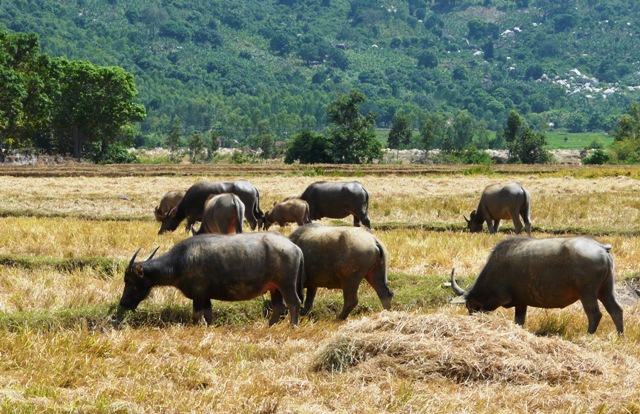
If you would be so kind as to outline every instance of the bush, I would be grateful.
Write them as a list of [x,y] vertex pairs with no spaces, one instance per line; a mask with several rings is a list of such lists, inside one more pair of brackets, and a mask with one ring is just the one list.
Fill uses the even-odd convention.
[[126,148],[120,144],[112,144],[104,151],[101,150],[101,145],[96,145],[91,156],[94,162],[100,164],[123,164],[138,163],[140,162],[136,155],[128,152],[127,148]]
[[586,165],[601,165],[607,163],[611,159],[611,155],[607,152],[601,149],[596,149],[595,151],[583,159],[582,163]]
[[480,150],[475,147],[469,147],[464,149],[459,157],[464,164],[468,164],[489,165],[494,164],[490,156],[487,152]]

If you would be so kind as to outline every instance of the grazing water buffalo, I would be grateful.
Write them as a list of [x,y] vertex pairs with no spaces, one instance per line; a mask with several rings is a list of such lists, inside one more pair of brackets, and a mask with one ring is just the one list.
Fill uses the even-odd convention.
[[299,198],[305,201],[309,204],[311,219],[316,220],[326,217],[331,218],[343,218],[349,215],[353,215],[354,221],[354,226],[359,226],[361,221],[368,228],[370,228],[370,221],[368,217],[368,211],[369,195],[366,189],[358,182],[323,182],[314,183],[308,186]]
[[498,184],[489,185],[484,189],[478,207],[470,214],[470,218],[464,217],[471,232],[481,232],[484,222],[486,222],[490,233],[497,233],[501,219],[512,219],[517,234],[521,232],[523,226],[519,218],[520,215],[524,221],[527,234],[531,236],[530,211],[530,195],[528,191],[520,185],[516,183],[512,183],[503,186]]
[[162,224],[158,234],[161,234],[167,231],[174,231],[177,227],[185,218],[187,219],[186,228],[188,232],[194,223],[202,220],[202,214],[205,202],[209,196],[225,193],[232,193],[237,195],[245,206],[245,217],[249,223],[252,230],[261,227],[264,215],[259,206],[259,192],[250,182],[243,180],[238,180],[231,182],[217,182],[201,181],[194,184],[188,189],[179,204],[162,220]]
[[242,233],[242,224],[245,211],[245,207],[239,197],[234,194],[228,193],[225,193],[213,196],[210,196],[205,203],[200,229],[193,234],[205,234],[210,233],[227,234]]
[[526,316],[527,306],[546,308],[564,308],[580,299],[588,319],[588,333],[595,333],[602,315],[598,305],[598,299],[602,302],[615,323],[618,333],[623,334],[623,312],[614,295],[614,262],[610,253],[611,245],[602,244],[589,237],[534,239],[523,237],[516,237],[505,240],[497,244],[473,286],[467,292],[460,288],[455,281],[453,270],[451,276],[451,285],[454,291],[461,296],[453,302],[465,304],[470,313],[478,311],[492,311],[501,306],[506,308],[515,307],[515,322],[520,325],[524,324]]
[[264,229],[267,231],[272,224],[278,223],[281,228],[287,223],[294,222],[301,226],[305,224],[311,223],[309,206],[306,201],[296,198],[290,198],[280,202],[274,203],[273,209],[265,212],[264,215]]
[[344,320],[358,303],[358,298],[357,294],[360,283],[364,279],[373,287],[382,303],[384,309],[390,310],[393,293],[388,286],[387,279],[387,251],[381,242],[367,230],[351,227],[333,227],[309,224],[296,229],[290,236],[291,241],[300,247],[304,254],[307,296],[302,313],[306,314],[311,310],[318,287],[342,289],[344,300],[343,308],[338,318]]
[[166,193],[161,200],[158,206],[155,207],[154,211],[155,217],[157,221],[162,222],[167,216],[172,209],[177,206],[185,195],[185,191],[181,190],[173,190]]
[[135,310],[139,303],[146,298],[154,286],[175,286],[188,298],[193,300],[193,320],[196,324],[203,315],[207,325],[212,323],[211,299],[227,301],[240,301],[252,299],[270,291],[273,308],[273,314],[268,325],[276,323],[287,305],[290,311],[291,325],[298,325],[304,279],[304,262],[301,250],[278,232],[265,233],[247,233],[227,236],[212,234],[202,235],[186,239],[176,245],[167,253],[155,259],[151,257],[145,261],[136,262],[137,251],[125,272],[125,285],[120,305],[124,309]]

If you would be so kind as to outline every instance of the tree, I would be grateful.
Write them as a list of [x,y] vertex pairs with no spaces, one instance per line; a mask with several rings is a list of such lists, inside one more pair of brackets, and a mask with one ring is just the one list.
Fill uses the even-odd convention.
[[78,160],[84,154],[86,143],[100,142],[102,151],[106,151],[110,144],[127,139],[126,128],[129,123],[143,120],[146,114],[145,108],[141,105],[133,102],[137,95],[133,76],[120,67],[100,67],[88,62],[60,59],[62,75],[59,81],[61,90],[60,99],[55,104],[56,111],[53,121],[54,130],[57,137],[71,146],[62,149],[66,152],[71,152]]
[[438,60],[437,55],[434,51],[430,50],[425,50],[418,58],[418,66],[421,67],[430,68],[428,69],[434,68],[438,66]]
[[299,162],[303,164],[330,163],[332,160],[329,154],[329,149],[330,145],[328,140],[322,135],[306,130],[294,135],[289,142],[286,150],[284,162],[288,164]]
[[459,151],[463,149],[472,142],[475,131],[475,122],[469,111],[463,110],[455,114],[452,125],[454,133],[453,143],[454,145],[454,149]]
[[517,111],[512,110],[509,114],[504,131],[504,138],[507,143],[511,143],[515,141],[518,134],[525,127],[523,118],[519,115]]
[[212,160],[215,153],[219,149],[221,144],[221,140],[220,133],[216,130],[212,130],[210,135],[211,137],[208,150],[207,153],[207,160],[210,161]]
[[551,154],[543,147],[547,145],[545,134],[534,131],[525,125],[524,119],[515,111],[511,111],[507,120],[504,132],[504,136],[509,154],[509,162],[514,163],[534,164],[537,163],[548,163],[551,159]]
[[411,143],[412,131],[412,123],[407,115],[406,116],[402,110],[398,110],[394,116],[388,138],[388,146],[393,149],[397,149],[401,146],[407,147]]
[[196,164],[204,158],[205,147],[205,143],[203,138],[200,133],[194,133],[189,141],[189,154],[191,163]]
[[53,102],[59,94],[59,85],[56,79],[59,78],[59,66],[45,55],[39,53],[39,42],[36,34],[24,34],[20,33],[12,35],[0,30],[0,149],[5,151],[12,148],[26,149],[31,147],[33,143],[41,144],[46,151],[51,148],[49,129],[54,108]]
[[170,152],[170,157],[173,162],[179,162],[181,157],[180,151],[181,143],[181,136],[183,128],[182,122],[180,118],[176,116],[174,116],[171,121],[170,127],[167,138],[166,144]]
[[433,114],[425,114],[420,121],[420,139],[425,150],[436,148],[442,141],[444,137],[446,128],[446,118],[441,114],[435,113]]
[[270,159],[275,157],[276,153],[275,140],[271,134],[267,131],[263,131],[253,138],[253,147],[261,150],[260,157],[264,159]]
[[362,116],[359,110],[358,105],[366,101],[364,93],[353,89],[349,94],[343,94],[328,105],[328,121],[332,124],[329,128],[330,154],[334,163],[344,164],[349,163],[356,164],[372,162],[373,159],[381,157],[382,144],[375,135],[375,121],[378,115],[372,112]]
[[509,161],[513,163],[533,164],[548,163],[551,159],[551,154],[543,148],[547,143],[545,135],[526,128],[518,136],[508,147],[509,153]]
[[617,121],[618,125],[615,131],[615,138],[613,148],[618,161],[626,163],[636,163],[640,162],[640,105],[633,103],[627,114],[620,116]]
[[627,114],[620,116],[617,121],[618,126],[615,131],[615,142],[630,139],[640,139],[640,105],[633,103]]

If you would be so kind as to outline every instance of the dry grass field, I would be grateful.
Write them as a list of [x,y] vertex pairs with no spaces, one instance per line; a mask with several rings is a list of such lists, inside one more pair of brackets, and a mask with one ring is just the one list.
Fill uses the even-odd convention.
[[[203,413],[387,413],[640,412],[640,302],[636,290],[640,285],[640,169],[518,167],[487,171],[468,171],[458,168],[351,167],[337,173],[324,169],[298,171],[284,166],[197,168],[193,166],[88,167],[0,167],[0,413]],[[370,218],[375,232],[389,251],[389,285],[395,293],[392,312],[384,311],[370,286],[360,286],[360,304],[345,323],[334,320],[342,305],[341,292],[320,290],[313,312],[294,330],[286,322],[267,327],[263,298],[237,303],[214,302],[214,325],[191,325],[191,303],[174,288],[158,288],[132,313],[119,314],[116,305],[122,293],[124,266],[140,246],[144,256],[160,245],[160,254],[188,235],[182,229],[158,237],[152,209],[168,189],[185,189],[200,179],[229,180],[245,177],[260,190],[262,210],[285,197],[300,194],[308,184],[320,180],[359,180],[370,192]],[[624,310],[626,335],[619,337],[606,310],[595,336],[586,334],[587,320],[579,303],[562,310],[530,309],[524,329],[513,324],[513,309],[471,316],[462,307],[447,304],[454,294],[443,286],[454,266],[463,286],[471,285],[496,242],[512,236],[513,224],[504,222],[498,235],[467,233],[462,216],[475,208],[481,191],[488,183],[518,181],[532,192],[533,237],[590,234],[614,247],[618,295]],[[347,220],[322,220],[327,225],[352,224]],[[295,226],[279,229],[287,235]]]

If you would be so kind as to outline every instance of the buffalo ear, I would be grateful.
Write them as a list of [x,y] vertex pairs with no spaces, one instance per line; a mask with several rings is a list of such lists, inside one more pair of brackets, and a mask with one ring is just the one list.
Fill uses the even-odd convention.
[[135,264],[133,271],[134,269],[134,274],[139,277],[143,277],[143,270],[142,265],[138,264],[136,266]]
[[473,210],[470,214],[470,220],[474,220],[477,215],[477,211],[475,210]]

